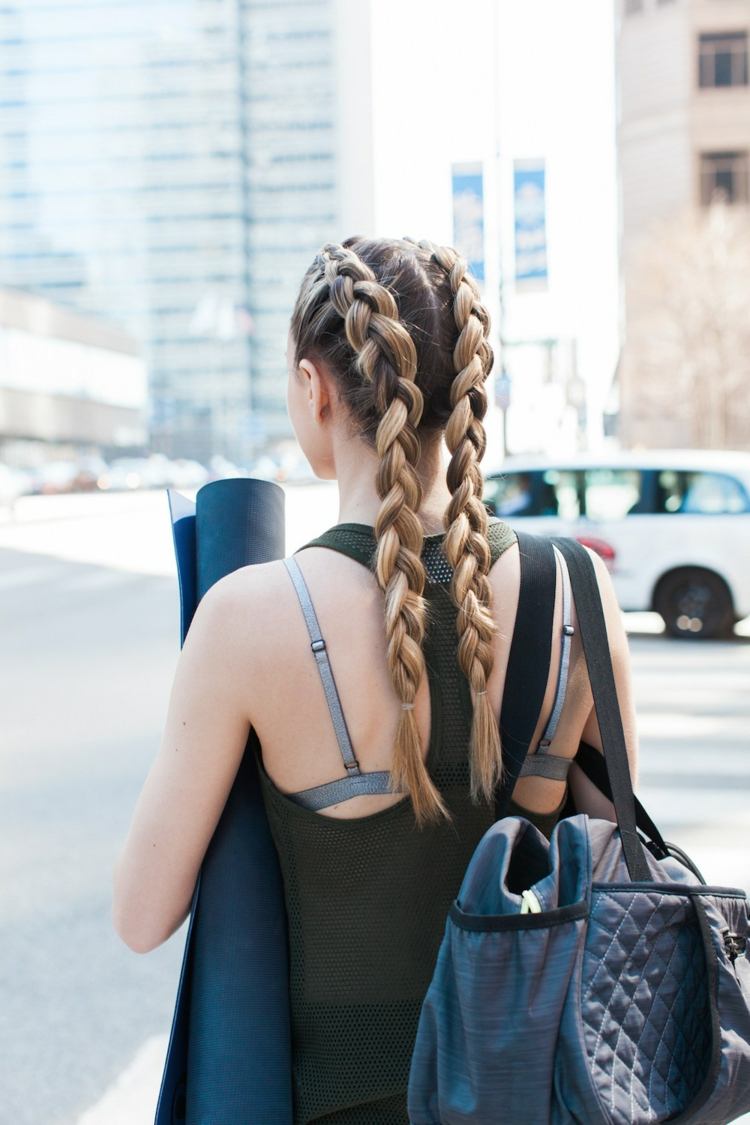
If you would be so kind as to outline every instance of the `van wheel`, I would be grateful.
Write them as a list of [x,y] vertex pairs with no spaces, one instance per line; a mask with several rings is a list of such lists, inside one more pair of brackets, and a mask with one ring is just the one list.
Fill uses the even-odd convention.
[[723,579],[711,571],[699,568],[686,568],[670,573],[660,580],[654,596],[654,608],[663,618],[667,633],[674,637],[697,639],[724,638],[732,636],[735,618],[731,595]]

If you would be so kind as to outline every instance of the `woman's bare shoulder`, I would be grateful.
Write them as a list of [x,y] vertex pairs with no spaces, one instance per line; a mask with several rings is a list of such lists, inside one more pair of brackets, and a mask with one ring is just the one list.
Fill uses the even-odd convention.
[[226,640],[233,643],[246,658],[258,651],[257,639],[261,637],[268,642],[276,635],[290,583],[283,560],[272,561],[243,566],[220,578],[206,593],[199,604],[198,613],[205,602],[221,626]]
[[518,608],[521,579],[520,553],[518,543],[515,539],[500,555],[490,568],[488,577],[491,588],[496,617],[499,623],[501,633],[506,632],[512,633]]

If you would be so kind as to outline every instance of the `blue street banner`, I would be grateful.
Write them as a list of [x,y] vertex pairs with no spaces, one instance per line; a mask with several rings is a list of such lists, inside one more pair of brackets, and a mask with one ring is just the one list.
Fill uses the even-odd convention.
[[452,165],[453,235],[453,246],[466,257],[470,271],[478,282],[485,282],[483,169],[481,163]]
[[514,162],[513,180],[515,272],[515,284],[531,288],[546,288],[548,279],[546,216],[546,186],[545,165],[543,160]]

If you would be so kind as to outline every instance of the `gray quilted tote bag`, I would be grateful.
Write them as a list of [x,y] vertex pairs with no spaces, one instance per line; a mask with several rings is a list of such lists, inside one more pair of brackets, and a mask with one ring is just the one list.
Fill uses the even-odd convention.
[[[638,822],[595,572],[587,552],[571,540],[554,540],[568,562],[604,751],[604,758],[617,824],[578,814],[559,821],[549,841],[524,817],[504,817],[488,830],[476,848],[448,917],[433,976],[422,1007],[409,1078],[408,1106],[411,1125],[570,1125],[642,1125],[668,1121],[677,1125],[725,1125],[750,1110],[750,964],[747,957],[748,902],[742,889],[707,886],[683,852],[666,843],[644,813]],[[645,821],[651,827],[650,840],[638,834]]]

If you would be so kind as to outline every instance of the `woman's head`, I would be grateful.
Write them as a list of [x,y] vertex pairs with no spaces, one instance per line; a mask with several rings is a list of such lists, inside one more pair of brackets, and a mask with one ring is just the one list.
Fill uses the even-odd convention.
[[418,468],[425,452],[433,452],[444,434],[451,456],[446,478],[451,497],[445,515],[445,553],[453,569],[451,591],[458,610],[458,659],[475,696],[471,744],[472,794],[490,799],[501,772],[499,733],[485,690],[492,663],[492,641],[495,631],[488,577],[490,554],[479,464],[485,450],[486,379],[494,361],[488,338],[490,319],[464,258],[453,249],[423,241],[352,238],[324,245],[305,274],[291,318],[289,338],[290,382],[287,405],[301,445],[318,476],[333,476],[329,449],[320,427],[305,415],[296,384],[302,362],[308,361],[311,376],[329,381],[346,426],[376,454],[376,488],[382,503],[375,522],[377,546],[376,574],[384,595],[389,668],[396,693],[404,706],[398,728],[392,768],[394,786],[409,790],[419,823],[448,812],[424,765],[412,705],[425,669],[422,647],[425,626],[424,569],[420,556],[424,534],[417,515],[423,497]]

